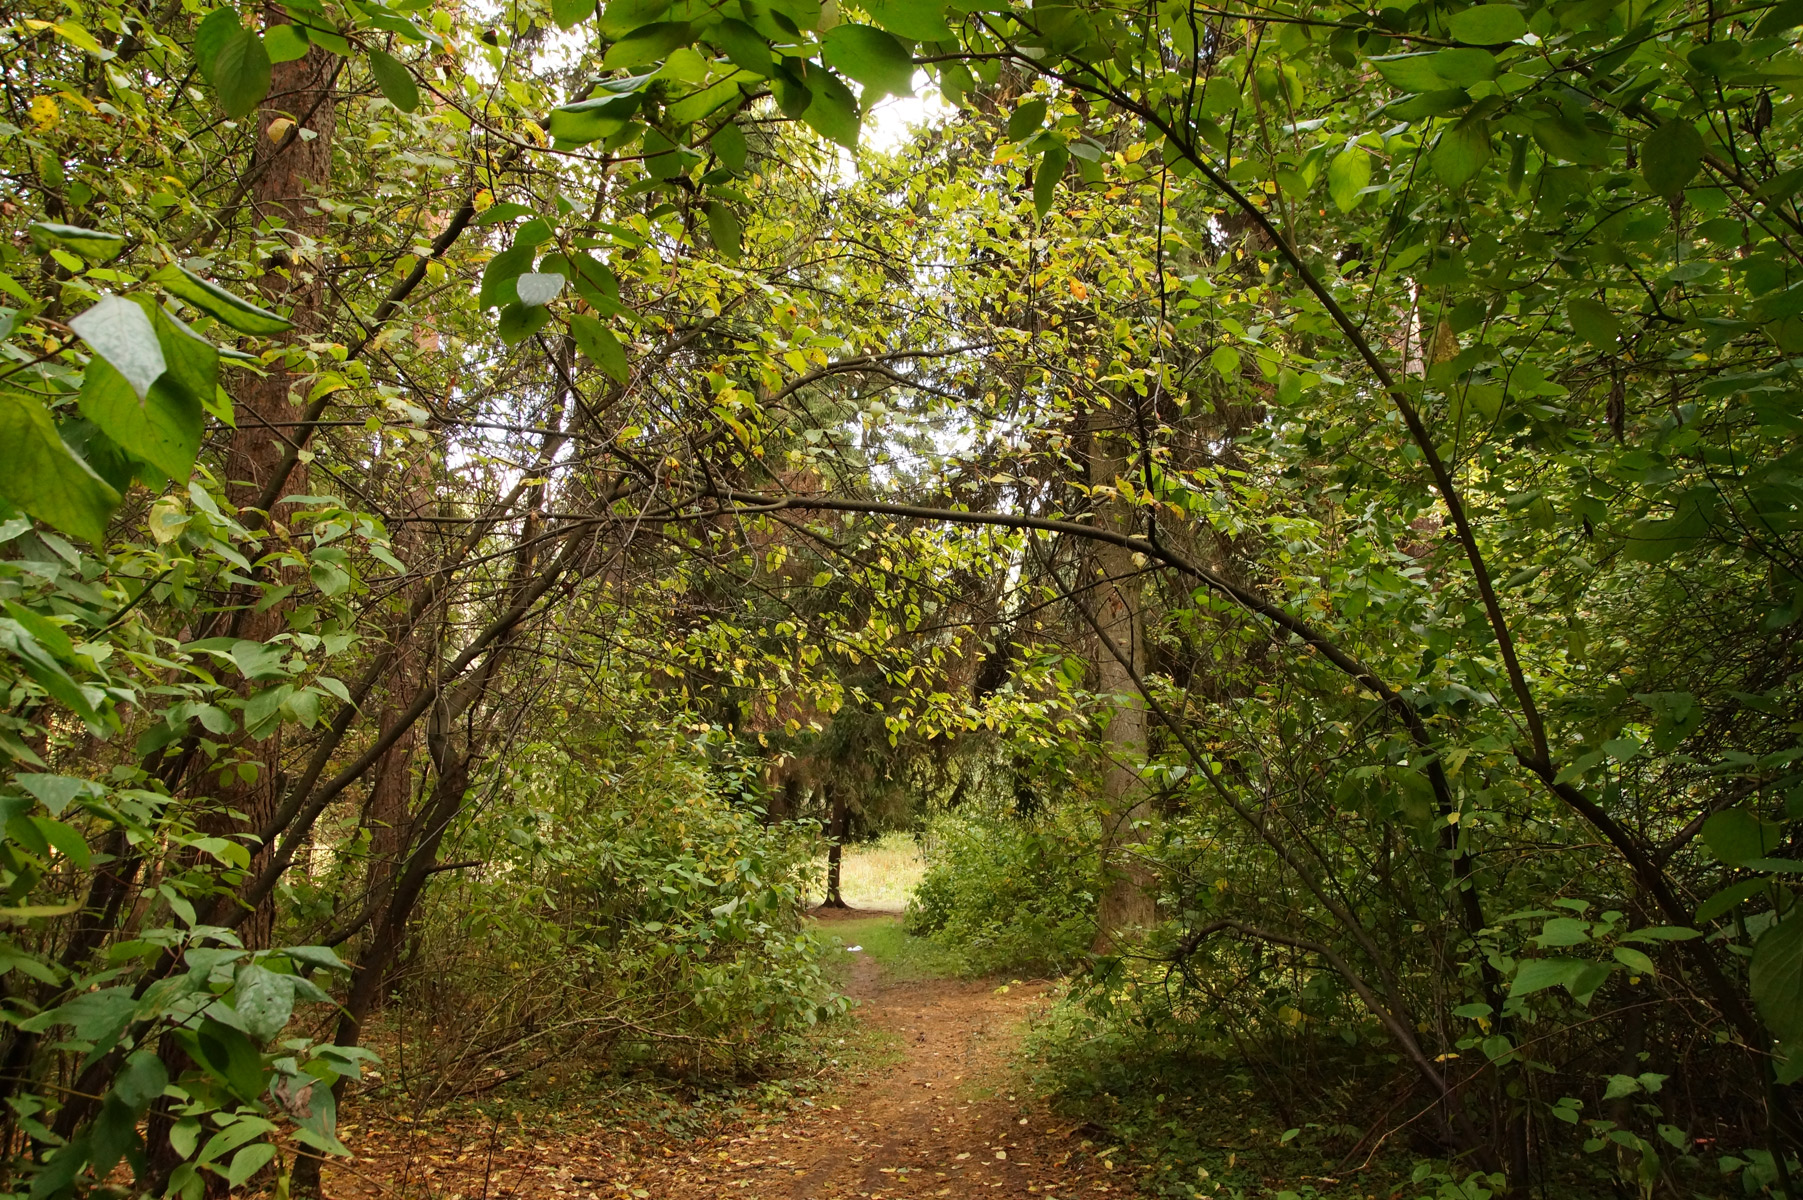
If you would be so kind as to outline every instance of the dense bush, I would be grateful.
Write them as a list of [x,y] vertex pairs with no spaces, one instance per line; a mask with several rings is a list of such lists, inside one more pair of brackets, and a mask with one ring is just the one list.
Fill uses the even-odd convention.
[[544,745],[530,749],[499,787],[496,805],[464,837],[490,867],[434,895],[413,956],[398,981],[394,1034],[408,1040],[406,1061],[419,1063],[441,1090],[466,1091],[558,1059],[580,1057],[605,1069],[640,1068],[709,1078],[758,1072],[779,1064],[793,1034],[843,1006],[821,973],[818,936],[801,925],[805,891],[814,872],[815,834],[794,825],[766,825],[757,810],[728,802],[716,774],[684,748],[640,741],[614,762]]
[[949,815],[933,820],[927,835],[927,870],[909,903],[905,928],[956,953],[967,973],[1026,972],[1063,972],[1080,960],[1093,939],[1099,862],[1093,833],[1083,833],[1069,817],[1033,823],[983,816]]

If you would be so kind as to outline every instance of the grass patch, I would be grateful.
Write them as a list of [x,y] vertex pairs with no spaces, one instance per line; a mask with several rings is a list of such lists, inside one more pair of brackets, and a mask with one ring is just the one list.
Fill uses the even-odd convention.
[[889,979],[899,981],[956,977],[961,973],[958,956],[928,940],[908,934],[897,917],[875,916],[823,922],[821,931],[827,939],[838,939],[840,950],[828,959],[828,966],[842,981],[849,976],[854,956],[847,951],[850,946],[857,946],[878,965]]
[[[853,908],[900,912],[905,908],[915,888],[925,871],[925,863],[918,840],[910,833],[891,831],[874,841],[845,847],[842,853],[841,876],[841,897]],[[810,903],[819,903],[821,896],[810,896]]]

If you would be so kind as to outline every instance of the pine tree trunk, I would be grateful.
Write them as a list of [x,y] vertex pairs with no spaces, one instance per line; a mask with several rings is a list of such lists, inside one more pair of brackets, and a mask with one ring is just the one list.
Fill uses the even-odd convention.
[[848,907],[841,895],[842,844],[846,833],[848,815],[842,790],[828,783],[825,787],[829,808],[829,839],[826,895],[823,907],[844,909]]

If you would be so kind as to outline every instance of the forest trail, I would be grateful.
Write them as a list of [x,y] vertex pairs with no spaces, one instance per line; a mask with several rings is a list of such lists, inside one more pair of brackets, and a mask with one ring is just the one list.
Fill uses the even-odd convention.
[[[911,1200],[918,1197],[970,1197],[985,1200],[1067,1200],[1071,1197],[1127,1197],[1136,1193],[1132,1176],[1100,1156],[1077,1124],[1056,1118],[1018,1084],[1013,1060],[1026,1019],[1047,1006],[1048,985],[893,978],[870,955],[856,954],[845,990],[859,1004],[855,1018],[891,1036],[894,1048],[888,1059],[781,1119],[692,1141],[609,1129],[502,1129],[500,1147],[482,1129],[396,1130],[352,1140],[358,1162],[328,1170],[328,1194],[336,1199],[427,1195],[468,1200],[556,1200],[560,1198],[626,1196],[652,1200]],[[827,925],[875,913],[820,913]]]

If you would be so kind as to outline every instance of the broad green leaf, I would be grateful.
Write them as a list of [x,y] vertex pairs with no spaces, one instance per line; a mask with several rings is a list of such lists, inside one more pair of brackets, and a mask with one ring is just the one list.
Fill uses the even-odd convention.
[[1614,316],[1602,302],[1588,297],[1575,297],[1567,302],[1567,313],[1574,331],[1587,342],[1605,351],[1613,351],[1617,348],[1622,329],[1621,321]]
[[607,70],[637,67],[663,60],[672,51],[693,41],[693,28],[685,21],[660,21],[634,30],[608,48],[601,62]]
[[1745,810],[1736,808],[1716,813],[1709,817],[1702,828],[1702,837],[1711,852],[1721,861],[1730,865],[1736,865],[1766,856],[1783,841],[1783,825],[1761,821]]
[[1434,53],[1418,53],[1395,56],[1384,56],[1372,59],[1372,64],[1390,85],[1408,92],[1429,92],[1447,87],[1446,83],[1434,68]]
[[581,352],[618,383],[625,384],[629,378],[629,367],[625,352],[609,329],[594,317],[578,314],[570,318],[572,333]]
[[863,6],[877,26],[901,37],[917,41],[943,41],[952,38],[952,32],[946,21],[947,5],[939,0],[866,0]]
[[1034,98],[1026,101],[1019,105],[1009,119],[1005,135],[1009,141],[1018,142],[1023,141],[1041,129],[1047,110],[1047,103],[1044,99]]
[[718,128],[708,142],[708,146],[725,166],[735,174],[744,174],[746,167],[748,147],[744,134],[736,124],[729,123]]
[[276,1153],[276,1147],[268,1142],[260,1142],[242,1147],[234,1156],[228,1170],[224,1172],[228,1187],[237,1190],[273,1159]]
[[809,71],[808,84],[813,97],[801,116],[802,121],[825,137],[851,150],[856,150],[860,120],[858,103],[847,85],[836,76],[824,70]]
[[119,493],[69,450],[58,434],[47,411],[33,396],[0,391],[0,494],[21,510],[69,534],[98,545],[103,540],[108,519],[121,499]]
[[1546,922],[1541,933],[1532,940],[1541,947],[1562,947],[1583,944],[1590,941],[1590,922],[1574,918],[1553,918]]
[[596,0],[552,0],[552,14],[554,23],[561,29],[567,30],[579,23],[594,16],[597,10]]
[[223,109],[230,117],[241,118],[255,111],[269,91],[272,79],[272,64],[259,35],[252,30],[240,29],[222,44],[213,58],[213,81]]
[[28,228],[34,243],[44,248],[59,246],[72,250],[91,263],[105,263],[116,257],[125,247],[126,239],[121,235],[93,230],[71,225],[48,222],[34,222]]
[[615,41],[621,39],[634,30],[660,20],[672,10],[672,0],[605,0],[599,26],[601,37]]
[[1508,995],[1513,998],[1529,995],[1553,986],[1566,986],[1568,990],[1580,980],[1589,964],[1581,960],[1562,958],[1538,958],[1521,961]]
[[729,259],[737,260],[742,254],[742,229],[740,221],[729,205],[719,201],[710,201],[706,208],[706,216],[711,240],[716,249]]
[[535,256],[535,246],[517,245],[497,255],[485,267],[479,291],[479,306],[484,309],[501,306],[510,302],[517,296],[513,281],[531,269]]
[[1773,925],[1755,942],[1748,977],[1748,985],[1761,1017],[1779,1039],[1788,1042],[1803,1037],[1803,920],[1793,916]]
[[543,327],[551,318],[551,310],[544,306],[528,306],[521,304],[510,304],[501,309],[498,324],[498,332],[504,343],[510,346],[516,345]]
[[1201,108],[1204,115],[1213,117],[1235,112],[1241,107],[1241,92],[1236,81],[1224,75],[1214,75],[1209,78],[1205,86]]
[[912,95],[913,60],[908,48],[890,34],[870,26],[843,22],[826,33],[822,39],[824,59],[828,64],[864,86],[863,101],[866,106],[886,95]]
[[547,132],[561,143],[577,146],[610,137],[622,131],[639,110],[642,98],[637,92],[624,95],[602,95],[554,109],[549,114]]
[[[63,775],[40,773],[19,773],[13,781],[39,801],[54,816],[59,816],[77,797],[97,795],[102,791],[98,785],[86,779]],[[16,618],[19,614],[14,611],[14,606],[9,602],[8,609]]]
[[172,294],[184,300],[197,309],[242,333],[265,336],[283,332],[293,328],[293,322],[272,311],[253,304],[184,268],[171,266],[152,277]]
[[1068,151],[1062,146],[1052,146],[1045,151],[1035,173],[1033,189],[1035,209],[1039,219],[1043,221],[1053,204],[1057,185],[1069,161]]
[[293,977],[274,973],[254,963],[246,963],[239,968],[231,1001],[232,1007],[242,1022],[245,1032],[255,1039],[266,1042],[278,1035],[288,1022],[293,1006]]
[[310,47],[305,30],[300,26],[289,23],[267,27],[264,32],[264,47],[272,63],[295,61],[305,57]]
[[105,363],[109,364],[138,400],[144,399],[152,384],[167,370],[164,353],[151,318],[136,302],[108,294],[80,315],[70,320],[69,325]]
[[535,273],[528,271],[515,279],[515,292],[521,304],[530,307],[547,305],[561,294],[567,279],[563,274],[553,272]]
[[398,60],[381,50],[372,48],[369,52],[372,74],[385,98],[397,108],[405,112],[414,112],[420,105],[420,96],[417,85],[408,69]]
[[169,1081],[167,1071],[157,1054],[140,1050],[129,1057],[115,1079],[112,1092],[132,1111],[141,1112],[162,1094]]
[[1612,952],[1615,959],[1636,973],[1651,976],[1657,974],[1656,967],[1651,958],[1643,952],[1629,947],[1618,947]]
[[209,12],[196,28],[193,50],[196,65],[209,83],[215,83],[214,66],[219,52],[234,36],[243,30],[236,9],[229,7],[222,7]]
[[1451,34],[1459,41],[1474,45],[1491,45],[1511,42],[1528,32],[1528,24],[1520,9],[1508,4],[1481,4],[1454,14],[1447,21]]
[[1360,203],[1362,190],[1369,184],[1372,172],[1371,155],[1356,146],[1351,146],[1337,154],[1329,163],[1327,175],[1329,194],[1340,212],[1350,212]]
[[1450,189],[1459,189],[1475,177],[1489,159],[1491,152],[1488,121],[1468,120],[1443,131],[1431,155],[1431,163],[1436,174]]
[[708,29],[706,37],[722,51],[735,66],[768,79],[774,72],[774,65],[769,46],[763,37],[747,24],[731,17]]
[[1499,68],[1495,56],[1487,50],[1473,47],[1458,47],[1439,50],[1432,55],[1431,64],[1435,73],[1447,83],[1461,87],[1467,87],[1496,78]]
[[204,409],[187,391],[164,378],[140,401],[129,385],[107,362],[96,360],[87,368],[79,397],[80,411],[108,436],[173,479],[186,481],[198,451],[204,426]]
[[1670,199],[1678,197],[1701,169],[1706,150],[1703,140],[1691,122],[1684,120],[1673,120],[1667,122],[1645,140],[1640,146],[1640,163],[1641,173],[1648,186],[1655,194]]

